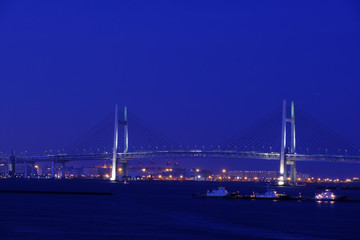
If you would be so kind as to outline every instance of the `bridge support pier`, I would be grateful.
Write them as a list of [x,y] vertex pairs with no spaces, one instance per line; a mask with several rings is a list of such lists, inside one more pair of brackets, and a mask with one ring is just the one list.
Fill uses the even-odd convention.
[[65,166],[66,168],[65,162],[62,162],[61,173],[61,178],[64,179],[65,179]]
[[294,161],[288,161],[288,163],[290,166],[290,182],[293,184],[297,183],[296,182],[296,162]]
[[32,162],[31,165],[31,169],[30,178],[34,178],[35,176],[35,162]]
[[24,173],[23,177],[26,178],[27,178],[28,175],[27,170],[27,164],[25,160],[24,163]]
[[54,172],[55,168],[55,161],[52,161],[51,164],[51,178],[54,178],[55,176]]
[[123,164],[122,162],[123,170],[123,177],[127,178],[128,176],[128,162],[124,162]]
[[9,156],[8,169],[8,176],[11,178],[15,177],[16,163],[15,154],[14,156],[14,151],[12,151],[12,153],[10,157]]

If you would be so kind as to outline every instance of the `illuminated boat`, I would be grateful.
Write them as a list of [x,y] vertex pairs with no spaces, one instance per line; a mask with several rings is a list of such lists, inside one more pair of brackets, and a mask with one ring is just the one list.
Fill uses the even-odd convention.
[[285,194],[281,194],[274,190],[275,189],[271,189],[270,190],[269,185],[267,185],[267,192],[266,192],[263,194],[256,194],[255,193],[254,198],[259,199],[284,199],[289,198],[289,196]]
[[218,189],[215,189],[210,192],[208,191],[206,194],[207,197],[224,197],[229,195],[228,191],[223,187],[219,187]]
[[315,194],[315,199],[318,200],[333,200],[337,199],[336,195],[331,191],[329,189],[325,189],[325,191],[318,194]]

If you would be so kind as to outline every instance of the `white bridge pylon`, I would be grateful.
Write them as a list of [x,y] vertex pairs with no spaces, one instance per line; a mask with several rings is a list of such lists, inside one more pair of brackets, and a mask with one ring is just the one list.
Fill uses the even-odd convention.
[[[127,112],[127,108],[125,105],[124,110],[124,120],[122,121],[118,120],[118,107],[116,104],[115,108],[115,112],[114,131],[114,139],[113,148],[112,161],[112,165],[111,180],[116,180],[117,178],[118,153],[119,133],[119,126],[124,126],[124,153],[128,153],[128,129]],[[128,175],[128,160],[124,159],[123,163],[122,161],[123,167],[123,176],[127,177]]]
[[[280,163],[280,175],[278,183],[280,185],[284,185],[284,184],[287,180],[287,165],[290,165],[290,181],[295,184],[296,178],[296,161],[294,160],[287,160],[286,156],[288,155],[286,154],[296,154],[296,142],[295,119],[295,108],[293,100],[291,103],[291,114],[289,119],[287,116],[287,105],[286,100],[283,101],[282,124],[281,142]],[[287,123],[290,122],[291,124],[291,129],[290,148],[290,152],[287,152]]]

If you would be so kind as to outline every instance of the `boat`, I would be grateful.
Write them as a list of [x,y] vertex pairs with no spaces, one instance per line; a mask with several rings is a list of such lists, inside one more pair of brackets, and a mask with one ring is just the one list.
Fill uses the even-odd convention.
[[268,183],[267,187],[267,191],[263,194],[253,194],[253,198],[258,199],[285,199],[289,198],[289,195],[278,193],[274,189],[270,189]]
[[209,190],[206,194],[206,197],[224,197],[229,195],[228,191],[223,187],[218,187],[218,189],[215,189],[210,192]]
[[325,189],[325,191],[317,194],[315,194],[315,200],[323,201],[323,200],[327,201],[325,200],[336,200],[337,198],[335,194],[331,191],[329,189]]

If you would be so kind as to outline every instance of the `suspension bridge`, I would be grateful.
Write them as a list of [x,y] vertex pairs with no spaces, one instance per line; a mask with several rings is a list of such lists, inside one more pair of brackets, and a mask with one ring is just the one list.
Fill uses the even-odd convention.
[[360,163],[360,148],[356,146],[300,109],[295,110],[294,101],[288,106],[284,99],[282,110],[277,109],[246,129],[219,144],[208,147],[199,145],[193,148],[180,144],[148,125],[135,115],[128,114],[126,106],[121,114],[116,106],[115,113],[108,116],[100,123],[73,143],[57,153],[48,153],[41,155],[20,155],[0,156],[1,161],[8,165],[8,177],[14,177],[16,164],[24,164],[24,176],[27,176],[27,165],[39,162],[51,162],[51,173],[54,178],[54,164],[62,164],[62,176],[65,177],[65,163],[73,161],[81,161],[108,160],[112,162],[111,179],[115,180],[119,177],[117,172],[118,166],[122,165],[123,172],[122,176],[127,178],[129,161],[144,159],[210,158],[275,160],[279,162],[279,185],[283,185],[289,179],[293,184],[296,180],[296,161],[311,161]]

